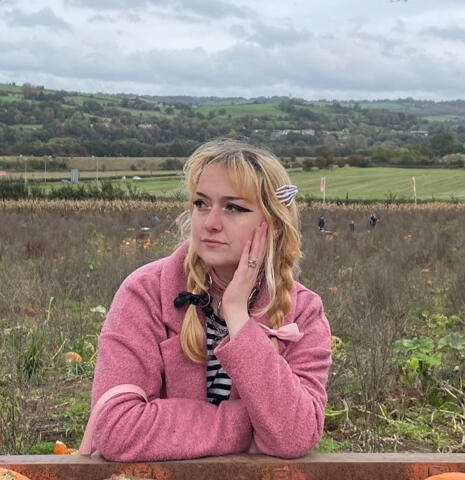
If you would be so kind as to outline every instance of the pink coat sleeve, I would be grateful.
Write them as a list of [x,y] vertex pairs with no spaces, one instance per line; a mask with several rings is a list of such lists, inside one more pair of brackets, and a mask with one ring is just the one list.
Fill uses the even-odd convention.
[[[104,458],[114,461],[151,461],[231,454],[247,451],[252,438],[252,430],[247,410],[242,400],[227,400],[216,406],[201,400],[182,398],[160,398],[163,387],[163,363],[159,345],[167,337],[160,313],[160,303],[153,293],[154,277],[144,278],[139,275],[137,283],[132,275],[125,281],[116,294],[99,339],[98,356],[92,392],[92,405],[106,391],[116,385],[129,383],[138,385],[145,391],[149,399],[148,404],[135,394],[121,394],[106,402],[97,421],[94,442],[95,446]],[[189,382],[189,378],[180,378],[179,382]]]
[[325,386],[331,361],[330,330],[319,296],[308,290],[301,290],[298,294],[295,320],[304,336],[296,343],[287,343],[281,355],[277,354],[270,339],[251,317],[231,341],[228,336],[215,348],[215,354],[235,385],[248,411],[254,432],[254,440],[261,453],[286,458],[295,458],[305,455],[318,441],[322,435],[324,420],[324,410],[327,398]]

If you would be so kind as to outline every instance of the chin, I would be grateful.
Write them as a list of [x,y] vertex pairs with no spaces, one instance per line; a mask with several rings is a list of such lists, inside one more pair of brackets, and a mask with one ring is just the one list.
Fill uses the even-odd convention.
[[237,267],[238,262],[232,262],[225,260],[224,255],[219,255],[209,252],[199,252],[200,257],[208,266],[216,268],[225,269],[231,269],[234,265]]

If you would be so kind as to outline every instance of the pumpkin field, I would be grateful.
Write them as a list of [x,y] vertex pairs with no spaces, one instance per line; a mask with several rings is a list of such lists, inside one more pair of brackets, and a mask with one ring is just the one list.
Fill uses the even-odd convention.
[[[325,433],[316,449],[328,452],[465,452],[465,204],[381,205],[300,204],[303,258],[300,263],[300,282],[321,295],[332,332],[333,364],[329,375]],[[98,335],[113,296],[123,279],[137,267],[169,254],[178,242],[175,219],[186,208],[182,202],[28,200],[0,202],[0,454],[52,453],[56,440],[77,449],[89,414],[90,395]],[[320,232],[317,227],[318,215],[324,215],[326,232]],[[368,218],[375,211],[380,220],[375,228],[369,225]]]

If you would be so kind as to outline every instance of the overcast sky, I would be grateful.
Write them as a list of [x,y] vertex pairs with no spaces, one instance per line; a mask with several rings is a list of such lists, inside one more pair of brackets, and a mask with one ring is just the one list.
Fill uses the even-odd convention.
[[91,92],[119,92],[160,95],[255,96],[289,95],[309,99],[365,99],[410,97],[435,100],[465,98],[465,0],[283,0],[21,0],[0,0],[0,82],[32,83],[50,88]]

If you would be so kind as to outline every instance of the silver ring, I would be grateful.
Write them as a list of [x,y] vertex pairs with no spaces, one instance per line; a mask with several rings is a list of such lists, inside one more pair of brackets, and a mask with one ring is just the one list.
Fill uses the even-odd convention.
[[247,263],[248,265],[248,267],[252,268],[256,268],[257,266],[257,261],[255,260],[251,260],[249,259]]

